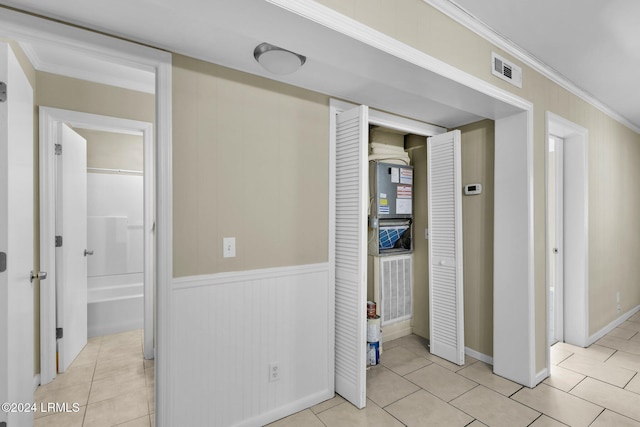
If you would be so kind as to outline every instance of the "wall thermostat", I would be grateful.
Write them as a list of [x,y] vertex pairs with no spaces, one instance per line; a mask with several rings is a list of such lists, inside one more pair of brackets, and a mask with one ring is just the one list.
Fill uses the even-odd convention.
[[482,193],[482,185],[480,184],[469,184],[464,186],[464,191],[465,195],[477,195]]

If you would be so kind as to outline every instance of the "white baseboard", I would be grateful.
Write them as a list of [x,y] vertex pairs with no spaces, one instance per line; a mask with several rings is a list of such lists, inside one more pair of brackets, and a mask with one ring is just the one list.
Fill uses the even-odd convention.
[[411,319],[409,319],[404,321],[398,322],[390,325],[382,326],[381,330],[382,334],[382,343],[386,342],[412,334]]
[[334,391],[330,390],[327,390],[304,398],[260,415],[243,421],[236,425],[238,427],[250,427],[260,425],[265,425],[295,413],[311,407],[334,397],[335,395]]
[[544,369],[537,373],[535,378],[535,382],[534,386],[536,386],[543,381],[548,377],[549,377],[549,370],[546,368],[544,368]]
[[640,304],[634,308],[616,319],[603,328],[599,331],[592,335],[588,339],[587,346],[591,345],[623,323],[635,314],[640,311]]
[[490,365],[493,365],[493,359],[492,357],[485,354],[479,352],[468,347],[465,347],[465,354]]

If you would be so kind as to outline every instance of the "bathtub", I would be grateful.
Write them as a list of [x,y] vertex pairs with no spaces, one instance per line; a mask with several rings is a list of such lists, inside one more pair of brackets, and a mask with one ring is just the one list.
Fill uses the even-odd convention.
[[99,336],[143,328],[144,308],[144,286],[142,273],[89,277],[87,298],[88,302],[87,310],[88,314],[88,337]]

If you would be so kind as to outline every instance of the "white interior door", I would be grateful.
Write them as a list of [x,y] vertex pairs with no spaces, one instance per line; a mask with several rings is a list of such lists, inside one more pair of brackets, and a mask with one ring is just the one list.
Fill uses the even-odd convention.
[[563,287],[564,268],[563,226],[564,222],[563,203],[564,196],[563,191],[563,139],[555,137],[549,137],[548,170],[548,233],[550,277],[549,289],[550,307],[549,314],[551,343],[564,341],[564,323],[563,318],[564,294]]
[[[33,285],[30,278],[34,265],[33,229],[33,91],[8,43],[0,43],[0,82],[7,84],[6,100],[0,101],[0,402],[19,403],[33,402],[34,380],[34,318]],[[0,424],[5,422],[10,426],[33,425],[33,414],[28,412],[0,412]]]
[[64,372],[87,343],[87,264],[85,252],[87,245],[87,189],[86,140],[66,125],[61,123],[58,140],[62,148],[61,154],[57,156],[56,236],[62,236],[62,246],[56,248],[56,290],[57,326],[63,328],[63,337],[58,340],[59,372]]
[[335,277],[335,391],[359,408],[366,407],[366,276],[368,172],[368,107],[361,106],[336,115],[336,197]]
[[461,132],[457,130],[432,137],[427,139],[429,226],[430,233],[429,246],[430,261],[429,282],[430,327],[430,352],[459,365],[464,364],[464,329],[463,278],[462,212],[461,153]]

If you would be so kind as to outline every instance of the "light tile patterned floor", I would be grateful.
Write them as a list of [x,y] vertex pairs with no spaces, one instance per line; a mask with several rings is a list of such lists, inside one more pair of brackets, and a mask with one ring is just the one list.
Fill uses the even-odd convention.
[[[534,389],[525,388],[493,374],[489,365],[468,357],[466,365],[459,367],[428,353],[426,340],[413,335],[385,343],[381,363],[367,372],[367,409],[359,410],[339,396],[274,423],[270,427],[301,426],[353,427],[362,426],[527,426],[538,427],[561,426],[640,426],[640,312],[587,349],[559,343],[551,348],[551,376]],[[35,395],[37,406],[51,402],[80,405],[78,412],[36,414],[35,426],[58,427],[103,426],[148,427],[154,425],[154,363],[142,358],[142,331],[134,331],[92,339],[67,371],[51,383],[38,388]]]
[[[89,339],[88,343],[66,372],[58,375],[54,381],[38,388],[35,393],[36,407],[46,407],[50,403],[67,404],[68,411],[59,413],[51,412],[35,413],[35,427],[109,427],[113,426],[132,427],[154,427],[154,361],[144,360],[142,350],[142,330],[127,332]],[[74,412],[74,403],[79,407],[79,412]]]
[[351,427],[364,426],[505,426],[509,427],[522,426],[542,427],[561,426],[584,426],[599,427],[640,426],[640,312],[590,347],[585,349],[562,343],[555,344],[551,350],[551,376],[533,389],[526,388],[493,374],[489,365],[468,357],[465,366],[457,366],[429,354],[426,340],[413,335],[395,340],[384,344],[381,365],[371,368],[367,374],[367,408],[359,410],[339,396],[271,424],[270,427],[303,426]]

